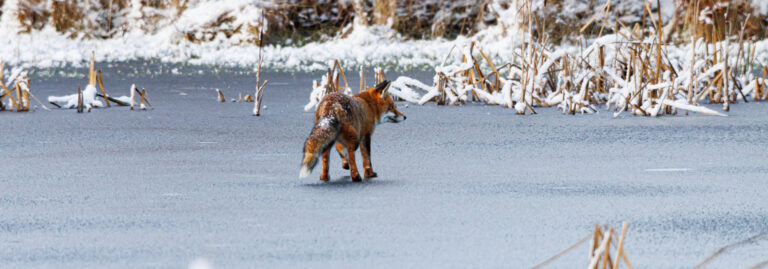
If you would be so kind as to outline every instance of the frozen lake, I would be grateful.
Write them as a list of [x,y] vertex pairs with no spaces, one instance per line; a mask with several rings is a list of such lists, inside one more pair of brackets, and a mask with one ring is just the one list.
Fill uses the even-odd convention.
[[[335,153],[331,155],[331,183],[319,182],[319,168],[308,179],[297,179],[303,142],[312,127],[313,113],[303,113],[312,79],[320,79],[320,74],[265,73],[262,78],[271,80],[264,97],[267,108],[259,118],[251,116],[252,103],[217,103],[213,88],[221,88],[228,98],[252,91],[255,76],[227,71],[191,76],[144,76],[119,79],[116,68],[107,68],[103,77],[110,95],[125,95],[131,83],[147,88],[154,111],[131,111],[123,106],[79,114],[72,110],[36,111],[29,113],[0,113],[0,265],[4,268],[183,268],[200,256],[211,260],[215,268],[335,267],[390,268],[526,268],[545,260],[590,233],[596,221],[619,228],[623,220],[630,224],[624,248],[635,268],[692,268],[720,247],[768,231],[768,103],[736,104],[727,118],[697,115],[653,118],[634,117],[626,113],[617,118],[603,108],[597,115],[566,116],[551,108],[539,108],[536,116],[517,116],[512,109],[479,105],[456,107],[398,105],[408,118],[404,123],[379,125],[372,139],[372,163],[380,178],[353,185]],[[711,268],[744,268],[768,260],[768,242],[761,241],[726,252],[712,262]],[[86,78],[32,77],[32,90],[39,98],[73,93]],[[588,245],[583,245],[552,263],[550,268],[582,268],[588,266]],[[424,81],[431,81],[431,73],[408,73]],[[156,67],[139,65],[130,68],[139,72]],[[350,74],[350,84],[357,86],[356,74]]]

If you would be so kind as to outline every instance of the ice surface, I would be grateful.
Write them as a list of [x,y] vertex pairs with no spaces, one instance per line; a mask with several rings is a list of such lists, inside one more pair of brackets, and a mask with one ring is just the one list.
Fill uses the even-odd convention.
[[[378,125],[372,140],[372,165],[379,178],[353,185],[335,152],[331,154],[330,183],[318,182],[319,168],[306,179],[297,179],[303,143],[312,128],[314,114],[302,112],[314,74],[261,73],[271,83],[261,118],[251,116],[252,103],[216,103],[211,90],[218,87],[227,92],[252,91],[254,76],[223,72],[218,76],[104,78],[110,89],[128,89],[135,80],[152,91],[153,111],[131,111],[125,106],[79,114],[70,110],[1,113],[0,178],[0,264],[7,268],[183,268],[199,257],[206,257],[218,268],[297,268],[301,267],[368,268],[527,268],[545,260],[588,234],[596,221],[618,227],[622,221],[630,222],[625,247],[634,268],[691,268],[720,247],[768,230],[768,189],[764,175],[768,174],[767,103],[756,102],[733,106],[728,118],[698,115],[651,118],[607,113],[570,117],[548,108],[535,115],[517,116],[514,110],[482,105],[398,107],[409,119],[401,123]],[[711,268],[745,268],[766,260],[768,241],[725,252]],[[82,79],[57,78],[33,80],[35,93],[42,96],[68,94]],[[589,250],[585,245],[556,261],[551,268],[587,267]],[[404,75],[428,82],[432,72],[387,73],[388,78]],[[107,67],[105,76],[117,72]]]

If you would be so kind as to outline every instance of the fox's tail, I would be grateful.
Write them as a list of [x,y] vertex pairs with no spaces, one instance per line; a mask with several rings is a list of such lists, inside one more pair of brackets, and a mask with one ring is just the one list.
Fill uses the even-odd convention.
[[316,164],[320,154],[333,145],[337,138],[341,128],[341,120],[336,116],[330,116],[330,115],[318,119],[308,138],[306,139],[304,147],[304,153],[299,177],[304,178],[308,176]]

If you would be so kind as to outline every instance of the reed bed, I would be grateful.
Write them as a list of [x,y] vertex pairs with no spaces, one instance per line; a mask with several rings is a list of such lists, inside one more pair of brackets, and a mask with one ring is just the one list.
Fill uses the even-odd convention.
[[35,101],[45,110],[51,110],[44,104],[31,92],[30,81],[28,73],[21,68],[17,68],[12,71],[8,81],[8,86],[3,80],[4,68],[5,66],[3,62],[0,62],[0,86],[3,86],[0,90],[0,111],[9,110],[7,111],[24,112],[28,112],[33,107],[31,104],[31,100]]
[[[136,98],[138,98],[138,110],[152,109],[146,89],[138,90],[134,84],[129,90],[129,96],[113,97],[107,94],[104,84],[101,70],[95,69],[94,55],[92,53],[88,75],[88,82],[84,88],[80,85],[77,86],[77,91],[73,94],[61,96],[48,96],[47,100],[50,105],[60,109],[76,109],[78,113],[86,112],[90,112],[92,108],[96,108],[118,106],[130,106],[131,110],[136,109]],[[27,112],[36,107],[32,105],[31,100],[33,100],[43,109],[47,111],[52,111],[32,93],[30,79],[28,74],[22,67],[17,67],[12,70],[7,85],[3,80],[4,63],[0,62],[0,111],[6,110],[20,112]]]
[[[330,62],[327,71],[320,80],[313,80],[313,90],[310,95],[309,102],[305,105],[304,110],[308,112],[315,108],[317,106],[324,96],[336,92],[340,92],[349,95],[353,95],[354,93],[349,84],[345,73],[341,63],[338,59]],[[386,76],[384,70],[380,68],[374,68],[374,85],[382,82],[386,80]],[[360,66],[359,77],[360,75],[360,83],[358,93],[363,91],[368,88],[366,85],[364,66]],[[404,95],[398,91],[398,94],[392,94],[393,98],[400,100]],[[392,88],[390,86],[390,94]],[[400,79],[404,79],[402,76]],[[412,101],[414,99],[408,99]]]
[[[264,30],[260,29],[257,37],[259,41],[258,41],[257,45],[259,46],[257,63],[255,71],[256,71],[256,85],[254,95],[246,94],[244,98],[240,92],[237,99],[232,98],[232,102],[254,102],[254,107],[252,112],[254,116],[260,116],[261,109],[267,107],[262,105],[264,90],[269,81],[267,80],[261,81],[262,61],[262,54],[263,38]],[[217,100],[220,102],[226,102],[226,98],[221,90],[217,88],[216,90],[217,94]],[[260,17],[263,26],[265,18],[263,10]]]
[[[351,88],[350,88],[345,74],[339,60],[333,60],[330,64],[327,71],[320,80],[313,80],[313,90],[310,95],[310,101],[304,108],[305,111],[310,111],[316,107],[324,96],[336,92],[342,92],[349,95],[353,93]],[[344,82],[344,87],[342,88],[340,83],[342,78]],[[362,81],[363,72],[361,71],[360,75]],[[361,89],[363,88],[363,84],[361,84]]]
[[92,52],[88,74],[88,82],[83,90],[79,84],[76,93],[62,96],[48,96],[48,103],[58,108],[67,109],[76,109],[79,114],[85,111],[90,112],[92,108],[111,107],[113,103],[117,106],[130,106],[131,111],[136,109],[136,101],[137,95],[139,100],[138,110],[143,110],[152,109],[147,90],[145,89],[140,90],[133,84],[129,90],[129,96],[111,97],[105,89],[101,70],[95,69],[95,54]]
[[[176,25],[185,39],[194,42],[209,42],[220,34],[228,38],[236,37],[240,42],[255,44],[260,41],[257,33],[269,30],[272,34],[266,38],[273,44],[289,40],[303,42],[335,36],[356,18],[362,17],[363,22],[389,26],[403,36],[419,39],[445,37],[468,36],[507,19],[501,12],[505,7],[527,2],[523,0],[470,0],[466,1],[406,0],[339,1],[327,0],[288,0],[244,1],[221,8],[223,3],[211,3],[207,1],[158,0],[148,1],[114,0],[60,0],[54,1],[28,0],[24,1],[9,1],[8,10],[14,10],[22,32],[38,31],[48,26],[73,38],[81,37],[100,39],[110,38],[137,31],[152,34],[169,25]],[[720,30],[720,40],[729,29],[734,30],[741,26],[725,24],[724,15],[742,22],[746,16],[751,15],[748,33],[765,38],[764,12],[747,0],[680,0],[671,19],[665,26],[668,34],[689,28],[691,23],[698,23],[700,15],[711,16],[711,27]],[[538,21],[537,35],[545,34],[556,42],[573,41],[575,34],[584,33],[582,26],[607,0],[589,1],[550,0],[536,3],[530,11]],[[644,8],[641,1],[614,1],[608,21],[628,24],[646,22],[640,14]],[[586,32],[594,36],[600,32],[600,24],[590,24]],[[268,23],[260,23],[257,12],[263,12]],[[216,11],[203,20],[201,10]],[[699,27],[696,31],[709,31]],[[665,41],[670,40],[671,36],[665,36]]]
[[[684,111],[720,116],[726,115],[702,104],[720,104],[726,113],[733,103],[765,100],[768,96],[765,85],[766,67],[759,66],[763,76],[757,77],[753,71],[757,62],[754,57],[755,45],[743,37],[748,24],[744,22],[738,34],[718,39],[717,27],[708,27],[709,31],[696,32],[711,35],[710,39],[692,37],[688,45],[689,53],[682,59],[669,57],[659,10],[654,13],[646,3],[644,13],[653,23],[644,28],[640,23],[631,28],[620,24],[602,26],[613,30],[613,34],[601,35],[588,45],[558,50],[544,37],[534,38],[535,19],[529,15],[527,38],[520,46],[511,49],[511,57],[504,63],[496,63],[482,51],[480,44],[472,42],[449,51],[444,62],[435,68],[435,75],[431,87],[406,77],[400,77],[393,84],[392,94],[412,103],[423,104],[433,102],[439,105],[457,105],[476,102],[513,108],[520,114],[535,114],[538,107],[556,107],[566,114],[587,114],[597,112],[600,106],[613,110],[616,117],[624,112],[646,116],[675,115]],[[583,28],[608,16],[610,6],[608,1],[602,14],[597,14]],[[456,64],[446,65],[448,57],[460,57]],[[588,40],[583,35],[580,40]]]

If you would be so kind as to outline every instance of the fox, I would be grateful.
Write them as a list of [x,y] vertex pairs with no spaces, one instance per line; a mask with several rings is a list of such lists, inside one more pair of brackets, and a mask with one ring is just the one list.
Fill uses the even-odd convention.
[[361,182],[355,158],[355,152],[360,146],[365,179],[378,177],[372,167],[370,158],[371,138],[376,125],[386,122],[397,123],[404,121],[407,117],[399,111],[388,91],[392,82],[384,81],[353,96],[340,93],[332,93],[325,96],[318,105],[315,114],[314,126],[304,144],[303,155],[299,178],[306,178],[311,172],[315,166],[319,157],[322,157],[322,173],[319,180],[324,181],[329,181],[329,156],[331,148],[334,144],[342,160],[342,168],[350,170],[350,175],[353,182]]

